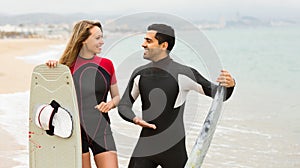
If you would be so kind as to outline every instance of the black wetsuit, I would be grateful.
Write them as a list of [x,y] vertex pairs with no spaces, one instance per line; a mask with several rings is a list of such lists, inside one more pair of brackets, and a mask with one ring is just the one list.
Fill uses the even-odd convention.
[[[130,168],[154,168],[160,165],[164,168],[183,168],[187,160],[187,155],[185,143],[185,132],[183,120],[183,115],[186,96],[189,91],[193,90],[211,97],[213,97],[216,91],[217,85],[207,80],[194,69],[190,67],[174,62],[169,56],[157,62],[152,62],[138,68],[133,72],[128,85],[120,102],[118,107],[119,113],[123,119],[132,122],[135,115],[132,109],[133,104],[139,95],[141,96],[142,106],[142,118],[148,122],[156,125],[157,129],[143,128],[131,158],[129,165]],[[226,90],[226,100],[230,97],[233,91],[233,87]]]

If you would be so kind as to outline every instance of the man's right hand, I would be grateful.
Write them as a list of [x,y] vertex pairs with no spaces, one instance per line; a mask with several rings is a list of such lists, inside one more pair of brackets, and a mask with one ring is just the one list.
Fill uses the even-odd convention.
[[57,60],[48,60],[46,63],[47,66],[51,68],[53,68],[57,66],[58,62]]
[[149,128],[156,129],[156,126],[153,124],[148,123],[145,121],[137,117],[135,117],[134,119],[133,117],[133,122],[138,125],[140,125],[140,126]]

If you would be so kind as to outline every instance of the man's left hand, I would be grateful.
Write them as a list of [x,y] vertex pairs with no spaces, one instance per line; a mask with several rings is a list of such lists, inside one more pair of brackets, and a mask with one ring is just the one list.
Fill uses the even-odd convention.
[[217,79],[217,82],[219,82],[221,86],[227,87],[231,87],[235,86],[235,82],[230,73],[226,70],[221,70],[221,73]]

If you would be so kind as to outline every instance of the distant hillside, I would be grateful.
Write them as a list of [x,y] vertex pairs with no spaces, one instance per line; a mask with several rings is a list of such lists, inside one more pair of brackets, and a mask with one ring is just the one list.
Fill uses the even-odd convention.
[[170,23],[174,23],[175,28],[188,28],[183,26],[190,25],[183,19],[179,18],[172,15],[164,14],[160,15],[159,13],[144,12],[146,13],[141,13],[137,15],[125,15],[121,17],[119,16],[108,15],[96,14],[76,13],[72,14],[63,14],[43,13],[39,13],[16,15],[10,15],[0,14],[0,26],[8,24],[13,25],[25,25],[58,24],[72,24],[77,21],[84,19],[93,20],[97,20],[101,21],[103,25],[108,26],[104,29],[111,30],[125,30],[129,29],[131,30],[136,29],[140,29],[144,30],[149,23],[159,22],[163,22],[167,20]]
[[94,15],[82,13],[66,14],[60,14],[42,13],[35,13],[31,14],[15,15],[10,15],[0,14],[0,25],[13,24],[13,25],[26,24],[58,24],[63,23],[70,24],[76,21],[83,19],[96,20],[100,20],[100,21],[104,20],[108,18],[108,16],[96,15],[95,13]]
[[[94,20],[98,20],[104,25],[106,30],[125,30],[129,29],[131,30],[140,29],[144,30],[146,26],[152,23],[164,22],[166,21],[170,24],[174,26],[175,29],[192,29],[194,28],[191,23],[183,18],[177,17],[175,15],[161,14],[159,13],[146,12],[135,15],[125,15],[121,16],[116,14],[115,15],[103,14],[93,14],[81,13],[65,14],[43,13],[37,13],[17,15],[12,15],[0,14],[0,26],[8,24],[13,25],[21,25],[50,24],[72,24],[77,21],[83,19]],[[248,25],[257,26],[280,25],[287,25],[300,24],[300,19],[288,20],[284,20],[280,19],[276,20],[264,20],[257,18],[249,16],[241,16],[235,19],[205,21],[207,20],[194,20],[193,23],[197,25],[207,25],[224,24],[224,26],[226,22],[226,27],[239,26],[250,26]]]

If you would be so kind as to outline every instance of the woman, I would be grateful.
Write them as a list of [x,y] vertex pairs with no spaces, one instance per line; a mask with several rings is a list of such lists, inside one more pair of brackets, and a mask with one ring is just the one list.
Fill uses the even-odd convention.
[[[116,149],[110,126],[110,120],[107,112],[116,107],[120,100],[118,88],[113,63],[108,59],[95,55],[101,52],[101,48],[104,43],[103,38],[102,25],[98,22],[83,20],[76,23],[73,29],[73,32],[64,52],[60,58],[59,63],[66,65],[70,68],[76,89],[80,116],[81,128],[82,150],[82,167],[87,168],[91,167],[90,155],[89,150],[93,152],[95,162],[98,167],[116,168],[118,165]],[[55,60],[49,60],[46,64],[50,67],[55,67],[58,62]],[[106,102],[108,92],[110,92],[111,100]]]

